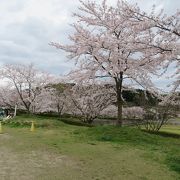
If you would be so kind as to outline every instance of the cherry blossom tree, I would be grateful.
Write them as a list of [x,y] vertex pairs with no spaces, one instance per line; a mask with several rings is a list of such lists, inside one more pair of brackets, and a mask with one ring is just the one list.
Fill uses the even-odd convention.
[[9,109],[10,111],[13,110],[14,110],[13,116],[15,117],[17,112],[17,108],[20,107],[20,100],[16,90],[13,88],[14,89],[10,88],[9,89],[9,85],[1,85],[0,88],[0,106],[6,109],[6,114],[9,115],[10,115],[9,113]]
[[114,91],[109,92],[111,91],[105,87],[101,86],[103,85],[75,85],[72,89],[72,90],[68,96],[69,100],[69,104],[70,104],[69,108],[74,111],[74,114],[81,115],[83,118],[83,122],[91,124],[94,120],[96,118],[100,115],[101,111],[111,104],[114,100]]
[[165,13],[163,9],[159,12],[156,11],[156,6],[153,7],[150,13],[145,12],[141,10],[137,5],[131,5],[126,3],[122,3],[121,8],[123,12],[124,19],[128,19],[128,21],[132,24],[132,28],[135,30],[137,29],[141,31],[141,39],[139,38],[135,40],[136,43],[145,44],[146,46],[146,52],[145,50],[146,56],[150,59],[154,59],[164,64],[160,67],[166,72],[170,64],[175,63],[174,74],[170,76],[171,80],[173,77],[172,86],[173,84],[172,93],[180,84],[180,80],[179,82],[180,76],[180,8],[174,14],[169,16]]
[[54,104],[53,99],[53,97],[50,89],[48,88],[43,88],[38,94],[34,101],[33,102],[31,106],[32,106],[32,109],[33,113],[42,113],[51,112],[55,112],[56,109],[55,108],[53,102]]
[[179,107],[180,101],[179,97],[180,85],[180,25],[180,12],[179,8],[173,15],[168,16],[165,14],[163,9],[159,12],[156,11],[156,7],[154,5],[150,14],[139,9],[138,5],[128,5],[124,2],[122,8],[124,18],[127,19],[131,23],[134,30],[139,29],[141,32],[141,38],[136,39],[134,43],[139,43],[143,45],[146,45],[146,49],[143,53],[148,57],[149,61],[155,60],[162,64],[159,67],[160,71],[156,74],[159,76],[165,73],[168,69],[170,65],[174,65],[174,73],[166,76],[171,79],[171,84],[167,86],[171,87],[171,89],[166,95],[162,95],[162,91],[158,97],[160,101],[159,105],[150,113],[153,118],[148,118],[146,125],[146,129],[156,131],[158,131],[162,126],[165,123],[169,120],[169,115],[175,114],[175,106]]
[[[159,46],[159,48],[153,48],[148,44],[152,44],[154,40],[158,41],[159,38],[155,39],[155,35],[160,33],[158,30],[154,35],[148,27],[148,31],[145,30],[147,24],[142,19],[142,23],[132,21],[133,17],[128,15],[125,11],[135,7],[123,1],[118,1],[116,7],[107,6],[106,0],[104,0],[99,6],[96,2],[86,1],[88,2],[80,1],[81,5],[79,8],[80,13],[75,13],[74,15],[78,20],[72,25],[75,32],[68,37],[73,42],[69,45],[62,45],[54,42],[50,44],[69,53],[68,57],[71,59],[75,59],[77,67],[71,74],[72,77],[81,81],[86,79],[105,78],[110,78],[115,82],[116,88],[118,115],[117,124],[122,126],[122,115],[123,101],[122,94],[123,86],[127,84],[131,86],[135,85],[135,86],[139,85],[146,89],[154,91],[153,85],[150,78],[150,74],[157,74],[162,66],[167,66],[163,57],[167,57],[163,53],[165,48],[163,46]],[[173,38],[165,38],[173,44]],[[178,53],[176,49],[172,54]],[[160,50],[161,54],[161,57],[158,56]],[[165,52],[171,52],[166,49]],[[168,44],[165,45],[167,49]]]
[[1,78],[5,79],[12,85],[8,89],[14,88],[23,106],[27,111],[29,114],[31,111],[32,105],[36,98],[38,94],[40,94],[41,91],[46,84],[50,82],[51,78],[50,77],[47,73],[42,72],[34,68],[34,67],[32,64],[28,65],[17,64],[15,65],[9,64],[4,66],[3,66],[0,71]]
[[18,94],[17,93],[15,89],[10,89],[9,86],[1,86],[0,89],[0,105],[3,107],[5,107],[9,109],[14,109],[14,107],[18,104],[19,100]]
[[[128,118],[142,118],[142,117],[144,113],[143,107],[142,109],[140,106],[133,106],[131,107],[124,107],[123,110],[123,117]],[[114,117],[115,114],[117,114],[117,107],[114,105],[110,105],[101,112],[101,115],[105,115],[110,117]]]
[[108,117],[115,118],[117,114],[117,106],[112,104],[103,109],[100,113],[100,115],[104,117]]
[[50,85],[52,90],[53,100],[55,106],[57,110],[59,116],[61,116],[63,112],[67,112],[68,110],[68,97],[70,93],[72,88],[75,85],[72,83],[73,84],[65,82],[61,82],[59,83],[58,83]]
[[68,103],[67,102],[67,96],[69,93],[70,88],[71,90],[71,85],[67,83],[58,83],[54,84],[49,84],[44,88],[43,88],[41,92],[37,97],[33,104],[34,106],[34,112],[42,112],[40,113],[47,112],[57,112],[60,117],[64,111],[65,112]]

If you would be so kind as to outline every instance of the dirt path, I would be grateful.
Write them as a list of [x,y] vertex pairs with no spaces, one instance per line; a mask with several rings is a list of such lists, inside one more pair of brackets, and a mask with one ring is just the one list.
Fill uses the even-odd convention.
[[[36,180],[45,179],[50,180],[49,177],[53,178],[53,180],[58,179],[60,179],[56,175],[59,170],[64,169],[67,167],[70,168],[76,167],[75,166],[74,162],[67,157],[45,150],[25,151],[26,152],[18,151],[14,151],[13,147],[6,147],[6,145],[3,146],[2,143],[4,141],[8,142],[6,141],[11,141],[13,137],[10,136],[6,134],[1,134],[0,137],[0,169],[0,180]],[[61,175],[64,173],[60,171]]]

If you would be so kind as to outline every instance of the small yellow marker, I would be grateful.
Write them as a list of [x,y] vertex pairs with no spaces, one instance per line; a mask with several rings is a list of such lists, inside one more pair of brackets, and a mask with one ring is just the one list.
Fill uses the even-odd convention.
[[0,134],[4,133],[3,132],[2,127],[2,123],[0,121]]
[[34,121],[33,120],[31,126],[30,131],[33,132],[35,131]]

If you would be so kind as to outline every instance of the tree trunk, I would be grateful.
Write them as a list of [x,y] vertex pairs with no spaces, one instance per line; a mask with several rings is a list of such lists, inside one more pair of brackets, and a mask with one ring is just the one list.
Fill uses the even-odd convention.
[[[31,108],[29,103],[26,108],[27,108],[27,114],[31,114],[31,109],[29,108]],[[33,114],[33,113],[32,112],[32,114]]]
[[118,110],[117,119],[117,124],[118,126],[122,126],[123,122],[122,115],[123,102],[122,95],[122,88],[123,76],[123,72],[120,72],[120,76],[116,78],[115,77],[116,87],[117,103]]
[[16,117],[17,111],[17,105],[15,105],[14,113],[13,117]]
[[118,99],[117,100],[118,113],[117,118],[117,125],[122,126],[123,121],[122,116],[122,109],[123,105],[122,107],[122,101]]

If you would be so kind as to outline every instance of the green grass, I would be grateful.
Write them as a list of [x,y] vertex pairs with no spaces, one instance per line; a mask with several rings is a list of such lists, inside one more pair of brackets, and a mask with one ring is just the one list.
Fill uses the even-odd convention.
[[159,130],[162,132],[166,132],[174,134],[176,134],[180,135],[180,126],[175,125],[177,126],[173,125],[165,125]]
[[[59,179],[66,180],[107,180],[132,180],[153,180],[172,180],[180,178],[180,153],[179,149],[180,145],[180,141],[179,136],[161,136],[161,134],[150,134],[134,128],[124,127],[123,128],[110,126],[89,127],[75,126],[66,124],[54,118],[37,116],[21,116],[14,119],[22,124],[10,125],[4,125],[3,128],[4,134],[0,134],[0,173],[1,179],[18,179],[59,180]],[[36,128],[35,132],[30,132],[30,124],[23,125],[23,122],[30,122],[34,119],[37,128]],[[178,131],[179,127],[173,127],[174,132]],[[48,126],[40,126],[45,123]]]

